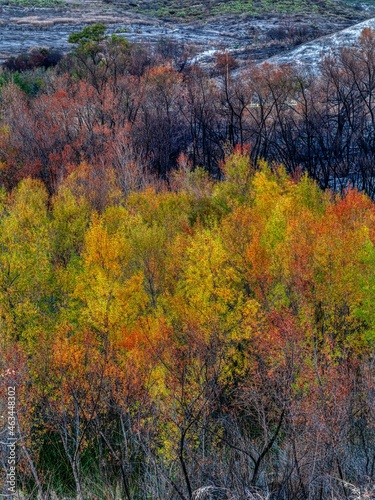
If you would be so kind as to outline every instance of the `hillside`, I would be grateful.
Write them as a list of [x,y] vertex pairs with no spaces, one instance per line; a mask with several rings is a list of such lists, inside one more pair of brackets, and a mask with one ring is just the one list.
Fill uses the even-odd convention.
[[100,1],[86,0],[79,3],[68,0],[0,0],[0,61],[29,50],[33,47],[54,47],[65,52],[69,50],[68,38],[69,34],[82,28],[86,23],[101,22],[107,24],[110,32],[116,32],[134,42],[157,44],[162,39],[172,40],[179,44],[189,45],[191,53],[200,57],[208,51],[223,49],[230,50],[240,63],[252,59],[261,61],[291,49],[298,45],[344,29],[370,17],[372,10],[364,7],[357,8],[351,3],[328,0],[318,1],[307,1],[285,0],[281,2],[259,1],[215,1],[193,2],[187,0],[149,1]]
[[304,68],[314,72],[317,70],[322,54],[326,55],[330,53],[334,54],[337,50],[343,47],[354,46],[362,31],[367,28],[375,29],[375,17],[367,20],[340,31],[334,33],[330,35],[324,36],[303,44],[290,51],[275,55],[269,59],[269,62],[275,64],[286,64],[292,61],[295,66]]
[[365,11],[374,5],[374,1],[370,0],[361,4],[352,0],[280,0],[276,1],[266,0],[143,0],[93,0],[81,2],[75,2],[71,0],[1,0],[0,5],[11,7],[50,7],[58,9],[68,6],[75,9],[80,7],[86,10],[87,6],[107,12],[119,11],[123,12],[127,11],[158,18],[171,18],[185,21],[195,19],[205,19],[209,16],[233,14],[265,15],[274,14],[311,14],[328,15],[336,17],[358,17],[358,11]]
[[[279,0],[275,1],[267,0],[200,0],[196,1],[188,0],[112,0],[108,0],[110,4],[123,7],[124,9],[146,14],[157,17],[167,17],[180,18],[184,20],[191,18],[197,18],[204,19],[208,16],[222,15],[227,14],[244,14],[257,15],[280,14],[316,14],[348,17],[352,16],[356,17],[355,9],[356,3],[351,1],[329,0]],[[370,0],[369,5],[374,3]]]

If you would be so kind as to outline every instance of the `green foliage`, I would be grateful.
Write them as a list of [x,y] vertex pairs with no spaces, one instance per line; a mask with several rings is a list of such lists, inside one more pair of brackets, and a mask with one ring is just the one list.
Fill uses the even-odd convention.
[[12,72],[3,69],[0,73],[0,89],[11,83],[15,84],[24,92],[28,95],[33,96],[37,95],[45,86],[45,82],[46,76],[45,70],[37,69],[37,70],[21,72],[18,71]]
[[79,32],[71,33],[68,39],[68,42],[83,47],[87,44],[94,42],[99,42],[103,41],[106,37],[105,33],[107,28],[105,24],[101,23],[97,23],[92,25],[88,25]]
[[90,211],[89,206],[86,200],[82,198],[76,199],[68,188],[62,188],[55,197],[53,205],[51,231],[51,238],[53,246],[53,259],[56,264],[65,265],[69,263],[70,259],[80,254],[83,247],[85,232],[88,226],[90,215]]

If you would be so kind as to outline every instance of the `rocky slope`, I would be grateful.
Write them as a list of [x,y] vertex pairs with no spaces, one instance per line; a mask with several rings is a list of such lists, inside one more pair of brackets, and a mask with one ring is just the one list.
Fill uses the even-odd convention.
[[[219,50],[228,50],[236,57],[240,64],[244,64],[249,58],[260,61],[276,56],[275,61],[283,61],[293,56],[302,61],[312,61],[313,57],[309,54],[320,49],[327,39],[321,37],[347,28],[367,15],[363,10],[358,12],[357,19],[346,16],[323,17],[319,15],[268,15],[256,16],[248,14],[215,16],[183,23],[176,20],[155,18],[128,10],[117,4],[107,4],[98,1],[86,0],[78,4],[69,0],[56,7],[45,8],[39,7],[16,7],[0,3],[0,61],[4,61],[7,57],[27,51],[34,47],[52,47],[65,51],[69,51],[68,37],[70,33],[80,30],[86,24],[92,22],[105,22],[108,26],[109,32],[118,32],[133,42],[143,42],[154,44],[163,39],[170,39],[179,43],[193,45],[192,61],[208,65],[213,62],[213,54]],[[308,41],[308,45],[300,45]]]
[[268,59],[269,62],[280,64],[293,62],[293,64],[305,69],[312,70],[316,70],[318,64],[322,57],[330,53],[334,54],[335,50],[341,47],[345,47],[355,44],[363,29],[368,28],[375,29],[375,17],[367,20],[328,36],[324,36],[302,45],[294,49],[274,56]]

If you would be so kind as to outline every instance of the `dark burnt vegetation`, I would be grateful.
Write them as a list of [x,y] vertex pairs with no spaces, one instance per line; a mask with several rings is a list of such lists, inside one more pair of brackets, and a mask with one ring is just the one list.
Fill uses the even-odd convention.
[[42,68],[47,69],[56,66],[60,62],[64,55],[58,50],[46,48],[32,48],[29,52],[8,58],[3,64],[3,68],[13,72],[20,72],[33,70],[37,68]]
[[[217,179],[222,176],[220,166],[228,149],[249,147],[254,163],[263,158],[272,162],[282,162],[291,175],[302,168],[324,188],[344,189],[350,184],[375,197],[375,34],[370,30],[364,30],[357,47],[341,49],[333,56],[324,58],[318,75],[301,74],[290,66],[281,67],[250,64],[239,72],[236,60],[226,52],[216,55],[216,65],[208,71],[187,62],[192,59],[189,47],[164,39],[154,48],[131,43],[117,35],[107,36],[104,25],[94,25],[71,37],[72,52],[62,59],[60,54],[40,49],[6,62],[1,78],[2,82],[1,183],[10,189],[21,179],[30,175],[42,179],[51,195],[65,177],[85,162],[94,176],[98,172],[113,170],[118,184],[126,191],[129,179],[142,186],[144,177],[150,175],[165,181],[177,166],[180,155],[184,154],[193,168],[202,167]],[[305,36],[289,25],[284,32],[270,33],[271,37]]]

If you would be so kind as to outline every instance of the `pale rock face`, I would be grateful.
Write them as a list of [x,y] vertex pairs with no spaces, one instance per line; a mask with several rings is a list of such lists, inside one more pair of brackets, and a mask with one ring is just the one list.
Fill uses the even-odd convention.
[[363,29],[368,28],[375,29],[375,18],[370,19],[340,31],[332,35],[325,36],[304,44],[288,52],[269,58],[267,62],[277,64],[287,64],[292,63],[293,65],[312,72],[317,72],[322,57],[329,55],[339,48],[354,45],[356,41],[359,37]]

